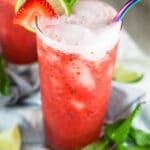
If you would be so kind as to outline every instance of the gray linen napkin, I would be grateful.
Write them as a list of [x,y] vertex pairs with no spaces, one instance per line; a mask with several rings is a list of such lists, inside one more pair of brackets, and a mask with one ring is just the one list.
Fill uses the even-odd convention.
[[132,105],[136,104],[138,102],[145,96],[145,92],[141,90],[134,88],[131,86],[127,84],[117,83],[119,82],[113,82],[112,85],[108,107],[106,115],[105,123],[110,123],[116,120],[123,118],[129,114],[132,108]]
[[[2,107],[0,110],[0,121],[0,130],[6,128],[15,124],[19,124],[21,130],[22,136],[23,146],[22,150],[45,150],[44,146],[44,139],[42,121],[42,117],[40,101],[40,96],[39,92],[35,92],[37,93],[32,94],[32,96],[28,97],[19,105],[6,107]],[[144,92],[134,88],[131,88],[130,85],[121,84],[116,82],[113,82],[109,101],[108,108],[106,115],[105,123],[109,123],[126,115],[129,113],[133,105],[138,101],[144,96]]]
[[23,100],[27,97],[32,95],[36,91],[39,89],[39,83],[38,72],[38,68],[36,66],[32,67],[27,67],[22,69],[21,71],[16,69],[10,65],[8,65],[6,70],[10,80],[10,94],[7,96],[0,96],[0,107],[3,106],[8,105],[12,105],[17,103]]

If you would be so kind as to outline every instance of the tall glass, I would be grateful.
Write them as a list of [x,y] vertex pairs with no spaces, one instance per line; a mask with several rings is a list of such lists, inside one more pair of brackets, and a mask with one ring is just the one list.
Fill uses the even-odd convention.
[[13,24],[14,9],[15,1],[17,0],[0,0],[0,20],[1,18],[0,25],[0,46],[1,44],[3,54],[6,60],[14,64],[20,64],[18,65],[25,64],[29,64],[34,62],[37,60],[36,45],[36,41],[35,36],[33,33],[29,32],[22,27]]
[[[110,22],[116,13],[116,12],[112,7],[105,3],[95,0],[85,0],[79,2],[75,7],[73,11],[73,15],[68,18],[64,16],[58,18],[51,21],[43,17],[39,17],[36,22],[37,34],[38,56],[40,71],[40,85],[42,100],[42,105],[46,142],[53,150],[74,150],[78,147],[83,146],[95,140],[99,137],[105,115],[111,83],[113,69],[115,63],[118,46],[121,23],[114,24]],[[105,16],[101,15],[101,11],[105,11]],[[104,17],[107,17],[106,23]],[[93,12],[92,16],[88,15]],[[94,12],[90,9],[96,10]],[[98,15],[102,16],[98,17]]]

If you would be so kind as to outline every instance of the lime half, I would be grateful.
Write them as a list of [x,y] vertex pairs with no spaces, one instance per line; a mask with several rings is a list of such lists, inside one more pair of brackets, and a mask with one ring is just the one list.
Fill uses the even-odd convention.
[[114,72],[113,76],[113,80],[115,80],[119,82],[126,83],[132,83],[140,81],[144,76],[144,74],[142,73],[136,72],[129,69],[125,68],[125,66],[119,65],[117,65]]
[[68,17],[71,13],[72,9],[74,5],[78,0],[47,0],[52,6],[58,15],[62,15],[66,13],[67,16],[68,14]]
[[21,137],[20,132],[18,126],[13,126],[15,127],[12,127],[1,132],[0,133],[0,150],[20,150],[21,148]]

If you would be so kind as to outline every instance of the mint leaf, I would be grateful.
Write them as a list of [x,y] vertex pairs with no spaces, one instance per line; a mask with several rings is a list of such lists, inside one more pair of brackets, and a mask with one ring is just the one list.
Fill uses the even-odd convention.
[[122,144],[118,146],[115,150],[149,150],[150,148],[146,147],[134,146],[126,146]]
[[112,124],[108,125],[105,129],[105,137],[118,144],[119,144],[123,143],[126,139],[130,131],[131,125],[134,118],[136,117],[140,110],[141,104],[142,103],[138,104],[134,110],[127,118],[127,119],[117,121]]
[[99,139],[101,140],[96,140],[98,141],[91,143],[93,144],[90,144],[83,148],[78,149],[81,150],[107,150],[107,148],[109,144],[109,140],[107,139]]
[[78,0],[60,0],[61,3],[64,8],[67,15],[69,16],[71,14],[73,6],[75,5],[75,2],[76,4]]
[[9,91],[9,84],[8,77],[5,71],[4,66],[4,61],[1,55],[0,56],[0,95],[8,95]]
[[150,133],[147,133],[141,130],[133,128],[131,128],[130,133],[131,134],[129,134],[133,141],[138,145],[143,147],[144,146],[149,146],[150,148]]

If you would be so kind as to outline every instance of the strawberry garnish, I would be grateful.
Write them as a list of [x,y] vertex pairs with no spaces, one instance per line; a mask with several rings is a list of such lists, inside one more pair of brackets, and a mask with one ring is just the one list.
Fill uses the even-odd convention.
[[21,5],[21,7],[16,14],[13,21],[14,23],[25,27],[26,28],[27,28],[31,30],[34,28],[35,22],[35,18],[38,16],[46,16],[52,18],[52,17],[56,17],[56,14],[54,10],[50,4],[45,0],[26,0],[26,1],[22,7]]

